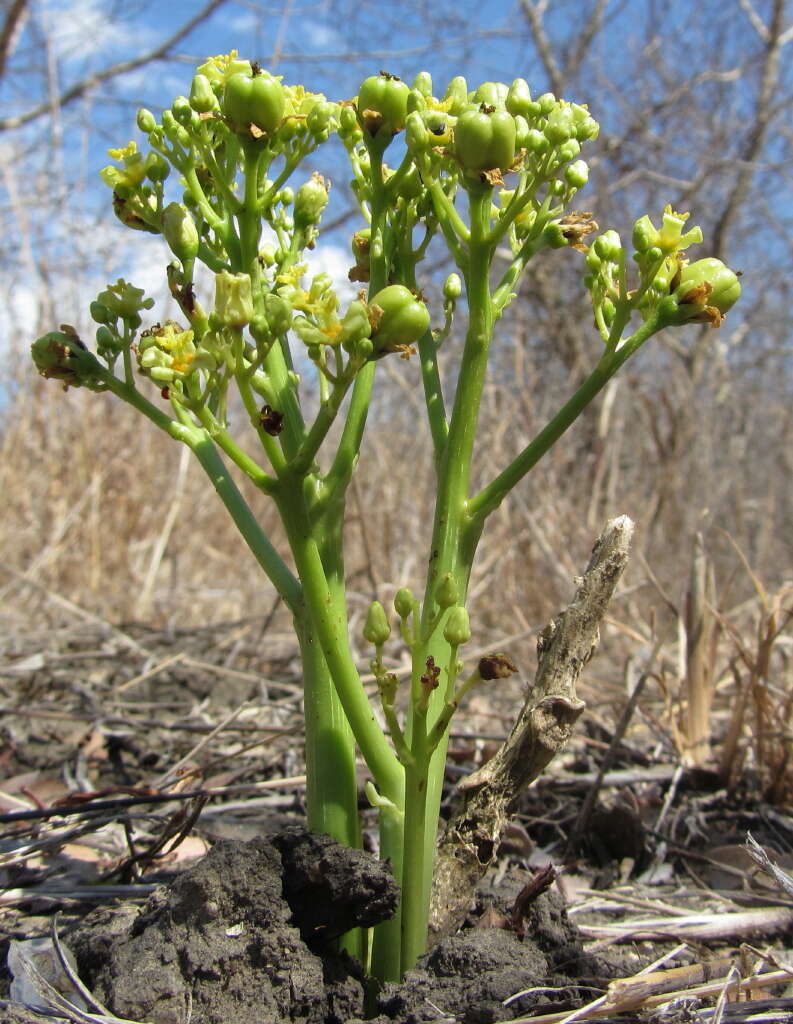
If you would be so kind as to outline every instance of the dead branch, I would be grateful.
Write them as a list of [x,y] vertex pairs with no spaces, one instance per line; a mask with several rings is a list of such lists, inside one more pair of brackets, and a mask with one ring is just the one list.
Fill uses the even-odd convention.
[[430,933],[435,941],[457,928],[467,912],[472,892],[496,853],[500,833],[520,794],[564,746],[585,706],[576,694],[576,685],[585,664],[591,659],[599,641],[599,627],[627,561],[634,524],[626,515],[610,521],[597,541],[588,566],[571,604],[545,627],[537,641],[539,660],[533,689],[529,692],[516,724],[494,758],[459,784],[463,803],[449,823],[441,843],[435,869],[430,915]]

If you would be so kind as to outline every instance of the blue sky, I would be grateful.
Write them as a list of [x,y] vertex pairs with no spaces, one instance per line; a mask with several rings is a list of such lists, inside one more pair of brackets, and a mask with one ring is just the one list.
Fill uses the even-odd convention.
[[[189,85],[192,69],[207,56],[235,48],[293,82],[300,81],[336,100],[354,95],[362,78],[383,69],[410,80],[418,70],[430,70],[441,93],[451,75],[464,73],[470,82],[526,76],[536,94],[549,88],[549,78],[532,36],[523,2],[423,0],[361,4],[359,0],[298,0],[268,3],[255,0],[227,0],[163,59],[129,71],[84,94],[52,118],[42,118],[14,133],[0,133],[0,162],[9,164],[0,188],[17,187],[16,210],[24,201],[27,189],[44,174],[55,211],[33,203],[24,217],[10,217],[0,251],[16,303],[36,294],[29,267],[36,262],[35,245],[50,246],[50,274],[78,252],[87,292],[135,260],[136,271],[154,268],[157,240],[143,240],[113,224],[107,191],[98,181],[98,170],[109,161],[105,151],[136,136],[134,114],[142,104],[158,112]],[[629,168],[638,163],[640,174],[599,193],[611,223],[624,230],[642,212],[659,213],[663,202],[683,200],[697,173],[697,147],[688,136],[687,112],[692,103],[715,119],[730,116],[750,100],[758,84],[752,77],[762,55],[762,43],[751,16],[768,21],[771,0],[701,0],[696,5],[680,0],[609,0],[603,6],[603,22],[580,74],[565,88],[565,98],[588,103],[605,130],[599,144],[590,151],[593,180],[622,171],[619,154],[604,154],[603,142],[700,67],[714,69],[721,78],[703,82],[684,98],[651,154],[638,151],[629,138],[623,151]],[[102,69],[154,49],[205,6],[180,0],[34,0],[0,86],[0,118],[19,114]],[[776,248],[785,267],[793,264],[793,254],[783,240],[791,234],[789,141],[781,132],[769,139],[767,157],[757,171],[775,185],[763,194],[764,216],[778,219],[780,231],[759,241],[745,228],[752,222],[749,208],[732,231],[731,248],[755,260]],[[547,7],[543,23],[555,62],[563,64],[597,0],[532,0],[536,9]],[[716,200],[730,181],[721,171],[707,185]],[[785,95],[790,94],[793,60],[781,67]],[[749,61],[748,77],[731,84],[730,76],[739,64]],[[741,141],[726,139],[723,157],[728,164]],[[693,212],[708,230],[708,203]],[[335,210],[344,206],[343,187],[333,192]],[[636,80],[643,61],[652,71]],[[27,246],[32,257],[14,265]],[[76,306],[85,296],[72,294],[68,301]]]

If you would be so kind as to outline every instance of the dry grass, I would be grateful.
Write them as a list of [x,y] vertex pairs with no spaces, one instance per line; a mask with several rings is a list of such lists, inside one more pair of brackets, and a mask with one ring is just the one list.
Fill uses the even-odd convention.
[[[573,577],[586,562],[590,544],[606,518],[627,512],[639,526],[628,582],[615,602],[604,654],[589,670],[586,698],[611,721],[627,697],[624,666],[646,660],[656,640],[662,640],[656,690],[648,689],[645,725],[653,742],[676,746],[689,761],[702,762],[726,735],[732,763],[752,766],[767,760],[768,790],[782,796],[779,779],[787,776],[787,723],[793,689],[788,673],[791,543],[787,466],[791,449],[791,413],[764,379],[727,370],[695,383],[685,363],[658,342],[590,411],[494,516],[484,537],[472,583],[472,620],[481,643],[532,629],[569,598]],[[14,629],[43,626],[83,611],[113,621],[185,626],[270,615],[276,596],[207,488],[199,468],[132,411],[105,397],[69,392],[35,378],[21,362],[22,379],[8,405],[0,445],[0,488],[6,505],[0,526],[1,583],[8,647]],[[417,368],[395,360],[383,373],[366,449],[350,500],[347,541],[353,630],[373,596],[387,601],[401,585],[421,586],[431,514],[432,474],[427,460]],[[542,425],[581,370],[565,366],[558,353],[530,341],[519,307],[504,331],[481,421],[480,478],[485,480]],[[784,712],[783,734],[765,729],[749,741],[750,715],[725,717],[729,706],[752,707],[755,724]],[[244,489],[285,554],[276,517],[260,494]],[[512,646],[526,678],[533,670],[532,640],[529,634]],[[685,610],[691,579],[701,581]],[[703,558],[711,590],[702,586]],[[707,627],[697,635],[693,615]]]

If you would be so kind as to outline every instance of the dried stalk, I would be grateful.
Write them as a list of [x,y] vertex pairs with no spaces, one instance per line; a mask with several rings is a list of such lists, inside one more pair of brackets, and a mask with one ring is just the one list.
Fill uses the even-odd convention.
[[684,763],[688,766],[701,765],[707,762],[710,754],[710,714],[714,691],[715,677],[713,662],[717,622],[713,612],[715,597],[715,585],[712,565],[705,550],[702,534],[696,536],[685,615],[687,711],[684,732],[686,745],[683,754]]
[[496,853],[500,833],[521,792],[540,775],[552,758],[563,748],[585,706],[576,693],[576,685],[583,668],[593,654],[599,641],[599,627],[627,560],[634,524],[626,515],[609,521],[596,544],[588,566],[571,604],[544,628],[537,640],[539,661],[534,683],[512,732],[492,760],[459,784],[463,804],[451,819],[441,843],[435,868],[430,915],[430,935],[434,942],[461,925],[475,887]]

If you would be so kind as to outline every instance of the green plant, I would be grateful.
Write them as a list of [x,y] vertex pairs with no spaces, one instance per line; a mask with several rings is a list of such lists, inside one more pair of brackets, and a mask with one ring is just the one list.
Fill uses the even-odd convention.
[[[137,115],[150,150],[144,156],[134,143],[110,153],[118,163],[103,170],[117,217],[130,228],[163,235],[173,255],[166,278],[186,322],[142,325],[152,301],[123,279],[99,294],[90,311],[97,324],[95,355],[69,326],[36,340],[32,354],[43,376],[117,395],[194,452],[242,535],[293,615],[305,677],[308,824],[353,846],[359,842],[355,764],[356,743],[372,775],[366,792],[379,813],[382,856],[389,858],[402,889],[401,911],[377,930],[368,952],[358,936],[346,940],[379,978],[398,978],[425,949],[433,860],[449,721],[470,688],[512,671],[508,657],[495,654],[464,671],[460,653],[471,633],[465,603],[472,562],[487,519],[632,354],[659,329],[693,320],[717,325],[740,291],[736,276],[718,261],[688,265],[682,252],[702,235],[667,207],[659,230],[644,216],[634,229],[634,284],[628,285],[628,253],[614,230],[583,243],[598,228],[590,215],[568,210],[589,172],[578,154],[599,128],[586,108],[545,94],[533,100],[527,83],[485,83],[471,94],[460,76],[436,99],[429,74],[419,75],[412,89],[390,74],[366,79],[357,99],[339,104],[268,75],[233,53],[207,61],[158,122],[148,110]],[[413,656],[408,710],[402,719],[395,704],[398,681],[382,661],[392,625],[382,605],[373,604],[364,629],[374,657],[384,729],[363,690],[349,644],[343,549],[344,506],[365,430],[377,363],[391,353],[412,356],[418,349],[437,483],[427,580],[421,600],[401,589],[393,602],[401,636]],[[470,484],[479,410],[494,330],[530,260],[543,249],[565,247],[585,253],[586,280],[602,345],[590,375],[530,444],[476,493]],[[303,254],[315,246],[329,187],[317,174],[294,191],[288,183],[297,168],[333,134],[342,139],[352,168],[352,187],[367,224],[353,236],[351,279],[369,284],[342,312],[330,277],[317,273],[306,287]],[[418,285],[417,270],[436,235],[444,241],[458,270],[444,284],[443,323],[435,326]],[[276,552],[234,483],[230,463],[278,506],[291,550],[291,566]],[[444,395],[439,363],[462,296],[467,306],[467,327],[451,396]],[[199,262],[215,274],[215,297],[210,310],[201,303],[195,273]],[[307,419],[304,379],[312,365],[320,404]],[[396,170],[385,165],[385,153],[403,127],[405,146]],[[241,441],[242,428],[251,432],[264,458],[252,457]],[[494,269],[496,250],[510,254],[504,270]],[[241,418],[231,399],[234,388],[245,413]],[[161,391],[147,394],[146,378]]]

